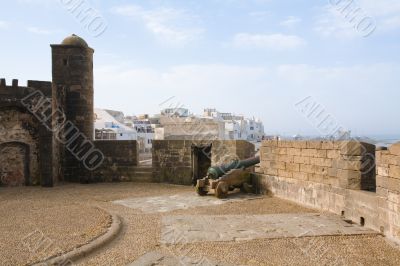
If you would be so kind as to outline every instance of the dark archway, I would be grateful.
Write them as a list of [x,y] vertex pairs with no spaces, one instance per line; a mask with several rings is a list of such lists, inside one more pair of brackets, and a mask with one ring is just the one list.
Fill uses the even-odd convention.
[[211,155],[212,145],[207,145],[205,146],[192,146],[192,166],[193,174],[192,179],[194,186],[196,183],[198,178],[199,179],[204,178],[207,174],[209,167],[211,167]]
[[31,185],[30,168],[30,147],[28,144],[21,142],[14,141],[10,142],[0,143],[0,184],[6,186],[12,186]]

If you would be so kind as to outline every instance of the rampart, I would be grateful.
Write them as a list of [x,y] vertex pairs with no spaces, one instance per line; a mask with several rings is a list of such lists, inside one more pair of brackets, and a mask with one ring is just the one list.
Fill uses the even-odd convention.
[[344,217],[344,218],[379,231],[391,238],[400,241],[400,213],[399,209],[400,199],[400,143],[392,146],[387,150],[383,149],[375,150],[375,145],[354,141],[342,142],[320,141],[263,141],[261,149],[261,161],[259,173],[255,175],[258,189],[262,193],[268,193],[314,208],[335,213]]

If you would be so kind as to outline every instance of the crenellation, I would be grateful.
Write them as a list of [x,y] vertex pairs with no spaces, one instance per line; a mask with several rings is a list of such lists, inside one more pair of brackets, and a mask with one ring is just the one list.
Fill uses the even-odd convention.
[[6,79],[2,78],[0,80],[0,88],[5,88],[6,86]]
[[18,79],[12,79],[12,87],[14,88],[18,88],[18,81],[19,83]]

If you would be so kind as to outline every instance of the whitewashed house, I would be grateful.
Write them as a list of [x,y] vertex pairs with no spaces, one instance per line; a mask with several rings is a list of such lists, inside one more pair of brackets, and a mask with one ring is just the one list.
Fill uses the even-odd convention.
[[137,133],[135,129],[131,128],[116,120],[107,110],[95,108],[95,122],[94,120],[95,128],[95,139],[98,140],[137,140]]

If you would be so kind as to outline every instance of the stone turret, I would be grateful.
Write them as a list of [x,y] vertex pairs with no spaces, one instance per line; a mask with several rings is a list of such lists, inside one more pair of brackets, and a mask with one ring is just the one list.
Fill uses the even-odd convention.
[[[87,178],[83,164],[76,170],[77,161],[74,155],[70,152],[66,151],[70,143],[67,134],[72,127],[85,136],[88,140],[93,140],[94,129],[93,90],[93,56],[94,50],[88,46],[85,40],[76,35],[72,35],[64,39],[61,44],[51,45],[52,51],[52,96],[52,104],[53,110],[61,110],[65,115],[66,121],[70,122],[68,128],[64,127],[55,135],[53,146],[55,152],[54,156],[59,162],[62,168],[54,169],[53,174],[59,176],[59,180],[74,181],[80,181]],[[58,129],[60,121],[53,121],[53,126]],[[60,136],[66,141],[60,141]],[[81,145],[81,143],[74,143],[73,145]]]

